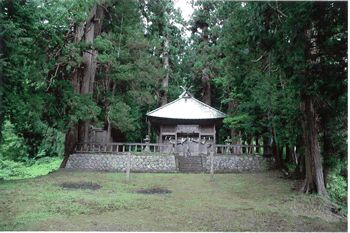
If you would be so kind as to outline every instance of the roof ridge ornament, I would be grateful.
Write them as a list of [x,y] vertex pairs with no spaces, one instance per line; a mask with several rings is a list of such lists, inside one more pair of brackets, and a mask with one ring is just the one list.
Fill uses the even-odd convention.
[[186,98],[191,98],[193,97],[191,93],[189,91],[192,87],[192,85],[188,88],[181,86],[179,87],[183,89],[183,92],[180,94],[179,98],[184,98],[188,99]]

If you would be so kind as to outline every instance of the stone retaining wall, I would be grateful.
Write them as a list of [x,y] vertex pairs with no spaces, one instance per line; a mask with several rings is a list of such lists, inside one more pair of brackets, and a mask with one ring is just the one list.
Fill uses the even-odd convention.
[[[125,171],[126,169],[128,156],[125,154],[100,154],[87,153],[83,154],[71,154],[67,162],[66,168],[71,169],[85,169],[99,171]],[[233,172],[256,171],[264,171],[273,168],[274,164],[274,159],[260,156],[232,155],[216,155],[214,158],[214,172]],[[157,154],[153,154],[149,155],[131,155],[131,172],[179,172],[179,161],[175,155]],[[210,171],[210,156],[202,156],[203,171],[208,172]]]
[[[270,158],[264,157],[257,155],[219,155],[214,157],[214,172],[233,172],[256,171],[265,171],[274,168],[274,158]],[[210,171],[210,158],[208,155],[205,162],[203,159],[203,165],[206,171]]]
[[[127,162],[128,156],[125,154],[97,154],[87,153],[85,154],[71,154],[67,162],[66,168],[73,169],[85,169],[99,171],[125,171],[127,166]],[[138,172],[176,172],[177,170],[175,159],[175,155],[131,155],[131,171]]]

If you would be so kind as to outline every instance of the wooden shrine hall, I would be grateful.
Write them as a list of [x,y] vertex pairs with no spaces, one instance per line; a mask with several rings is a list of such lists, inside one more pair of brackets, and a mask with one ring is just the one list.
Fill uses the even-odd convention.
[[196,99],[188,90],[185,90],[177,99],[146,114],[148,121],[151,125],[157,131],[159,136],[158,143],[162,145],[162,152],[173,152],[179,154],[195,156],[207,153],[208,148],[216,143],[216,130],[222,123],[223,118],[226,117],[226,114]]

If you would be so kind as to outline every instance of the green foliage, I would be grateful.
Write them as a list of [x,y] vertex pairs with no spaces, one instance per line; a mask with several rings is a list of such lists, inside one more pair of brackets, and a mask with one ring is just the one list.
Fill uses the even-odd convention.
[[332,200],[343,205],[346,205],[347,201],[347,192],[348,188],[347,179],[342,176],[343,175],[338,174],[335,172],[334,172],[330,174],[328,178],[328,182],[329,182],[327,186],[328,191]]
[[28,149],[23,138],[16,133],[14,125],[8,120],[5,120],[3,125],[1,135],[2,133],[2,140],[0,146],[0,160],[4,159],[18,161],[25,161],[28,155]]
[[46,132],[45,132],[43,140],[42,140],[38,150],[38,153],[36,154],[36,158],[40,158],[48,156],[53,157],[63,157],[64,153],[64,145],[65,137],[64,133],[61,132],[53,128],[47,128]]
[[45,175],[49,173],[58,169],[62,161],[62,157],[53,157],[47,158],[47,157],[35,161],[21,162],[17,162],[12,160],[2,159],[0,161],[0,179],[7,180],[23,179],[28,178],[33,178],[39,176]]
[[73,125],[77,124],[79,120],[96,120],[101,111],[101,109],[95,102],[90,94],[80,95],[76,94],[72,94],[74,95],[67,96],[67,108],[69,108],[69,118],[68,122],[72,125]]
[[131,109],[128,105],[122,102],[116,102],[111,105],[110,110],[108,114],[108,116],[111,120],[113,126],[119,129],[123,132],[133,131],[135,129],[134,126],[135,122],[130,113]]
[[329,163],[331,163],[331,169],[328,175],[327,189],[329,193],[332,200],[344,207],[348,206],[347,205],[347,195],[348,185],[346,177],[344,173],[347,173],[347,161],[345,161],[338,159],[333,158],[329,160]]
[[252,117],[245,113],[243,113],[243,114],[231,116],[226,117],[223,122],[228,128],[234,128],[239,130],[240,129],[242,130],[247,129],[249,128],[247,124],[249,124],[250,121],[251,123]]

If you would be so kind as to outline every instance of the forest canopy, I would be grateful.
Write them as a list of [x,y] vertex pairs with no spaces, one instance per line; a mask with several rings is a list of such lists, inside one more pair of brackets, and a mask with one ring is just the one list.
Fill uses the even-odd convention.
[[305,181],[300,190],[306,192],[315,192],[341,203],[346,203],[347,190],[347,2],[248,2],[218,1],[192,1],[194,11],[189,21],[184,20],[179,9],[169,0],[128,0],[26,1],[5,0],[0,2],[0,178],[7,179],[27,167],[46,159],[61,157],[71,153],[76,142],[87,141],[89,126],[100,127],[108,131],[109,140],[123,142],[141,142],[147,133],[146,113],[177,98],[181,91],[180,86],[192,87],[191,91],[196,98],[229,114],[218,134],[218,140],[221,144],[230,135],[235,143],[272,145],[277,167]]

